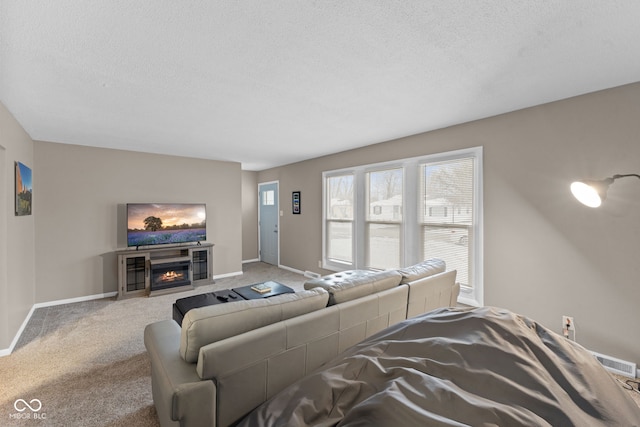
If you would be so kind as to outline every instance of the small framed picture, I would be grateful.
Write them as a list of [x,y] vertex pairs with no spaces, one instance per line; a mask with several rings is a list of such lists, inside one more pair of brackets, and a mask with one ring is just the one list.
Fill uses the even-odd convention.
[[19,162],[15,162],[15,215],[18,216],[31,215],[32,211],[32,173],[30,168]]
[[295,214],[300,214],[301,212],[301,192],[299,191],[294,191],[292,194],[292,213]]

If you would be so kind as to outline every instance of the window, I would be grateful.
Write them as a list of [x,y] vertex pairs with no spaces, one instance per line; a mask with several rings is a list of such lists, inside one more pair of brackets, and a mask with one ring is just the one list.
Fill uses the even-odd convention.
[[[469,273],[469,237],[473,222],[473,181],[474,159],[469,157],[460,159],[420,164],[421,187],[419,197],[423,213],[420,222],[421,234],[421,257],[425,259],[436,257],[444,259],[449,269],[457,269],[457,281],[463,286],[470,286]],[[466,213],[461,214],[463,206]]]
[[262,205],[265,206],[271,206],[275,205],[275,191],[273,190],[267,190],[262,193]]
[[330,171],[323,174],[324,198],[323,267],[337,271],[353,268],[390,269],[408,266],[432,257],[443,258],[449,269],[457,269],[457,280],[461,286],[460,302],[475,305],[483,305],[482,274],[482,195],[482,148],[474,148],[381,164],[365,165],[348,170]]
[[327,237],[325,240],[325,258],[334,265],[343,266],[353,265],[353,256],[354,212],[355,208],[354,197],[354,187],[353,189],[354,177],[352,174],[341,174],[343,175],[330,176],[325,179],[325,219]]
[[370,172],[366,174],[367,192],[367,209],[365,243],[366,257],[365,266],[371,268],[384,269],[401,267],[401,244],[403,193],[403,172],[401,168]]

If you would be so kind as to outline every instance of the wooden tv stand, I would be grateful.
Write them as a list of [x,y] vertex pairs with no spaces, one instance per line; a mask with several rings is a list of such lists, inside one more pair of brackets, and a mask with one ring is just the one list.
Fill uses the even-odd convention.
[[152,296],[194,289],[194,285],[213,283],[212,268],[212,251],[214,244],[210,243],[203,243],[198,245],[159,247],[146,247],[142,249],[133,249],[117,251],[118,265],[118,299],[128,297],[145,295]]

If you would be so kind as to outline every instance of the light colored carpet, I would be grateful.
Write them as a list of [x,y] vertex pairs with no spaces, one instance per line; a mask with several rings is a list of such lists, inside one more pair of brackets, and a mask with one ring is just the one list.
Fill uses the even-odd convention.
[[[117,301],[113,298],[42,308],[35,311],[12,354],[0,359],[0,426],[129,426],[154,427],[159,426],[152,399],[149,361],[143,342],[143,330],[146,325],[159,320],[172,318],[172,304],[177,299],[196,294],[237,287],[268,280],[274,280],[300,291],[307,278],[303,276],[262,263],[244,264],[244,275],[220,279],[213,284],[200,286],[195,290],[152,297],[140,297]],[[20,413],[13,405],[19,398],[28,403],[37,398],[43,406],[37,413],[27,409]],[[25,409],[23,402],[17,402],[18,409]],[[30,406],[38,407],[36,401]],[[30,418],[15,418],[19,415]]]

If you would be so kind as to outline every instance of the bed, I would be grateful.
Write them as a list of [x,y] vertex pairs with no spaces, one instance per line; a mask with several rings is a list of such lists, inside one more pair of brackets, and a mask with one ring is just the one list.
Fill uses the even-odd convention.
[[316,371],[288,387],[254,410],[240,422],[240,426],[277,425],[296,425],[333,426],[337,425],[396,426],[423,425],[453,426],[472,425],[495,426],[640,426],[640,409],[590,353],[578,344],[550,331],[532,320],[503,309],[483,307],[439,309],[405,321],[382,331],[348,350]]

